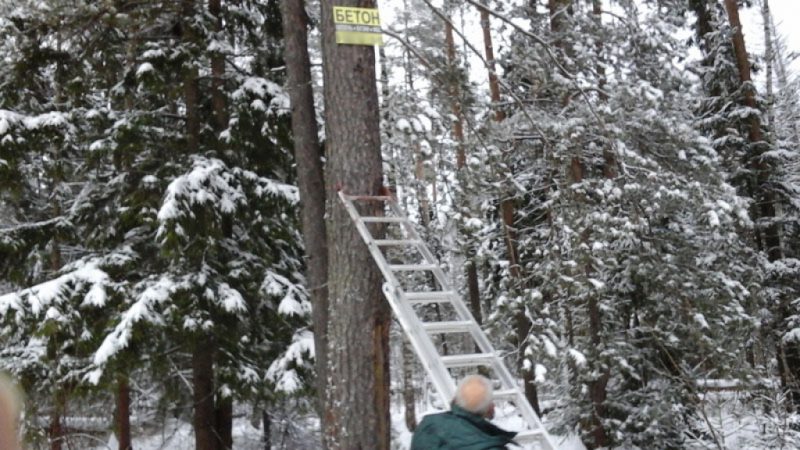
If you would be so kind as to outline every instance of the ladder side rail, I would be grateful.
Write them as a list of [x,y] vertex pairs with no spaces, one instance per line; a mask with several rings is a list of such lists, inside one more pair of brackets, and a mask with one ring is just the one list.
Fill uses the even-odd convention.
[[374,238],[364,222],[361,220],[361,216],[350,198],[340,191],[339,196],[362,238],[362,239],[386,280],[394,286],[399,286],[399,282],[392,271],[389,269],[389,265],[380,249],[374,242]]
[[[538,416],[525,396],[523,391],[517,384],[507,367],[498,355],[498,363],[495,368],[500,378],[512,384],[513,388],[518,390],[520,401],[517,402],[517,408],[523,418],[529,425],[533,429],[539,429],[546,432],[546,429]],[[556,449],[548,433],[544,433],[541,438],[549,445],[549,449]]]
[[[387,280],[383,288],[384,294],[394,310],[412,345],[417,352],[440,398],[447,405],[455,394],[455,384],[430,337],[410,303],[405,299],[405,294],[383,255],[350,198],[340,191],[339,195],[369,250]],[[384,197],[395,215],[404,220],[398,220],[412,239],[418,241],[414,245],[428,262],[437,266],[432,270],[443,291],[450,291],[454,292],[451,302],[458,316],[473,323],[470,333],[481,352],[493,355],[492,366],[505,390],[517,390],[517,409],[532,430],[540,430],[544,432],[537,438],[542,440],[543,450],[553,450],[557,448],[519,386],[502,359],[495,351],[485,332],[478,326],[471,312],[459,294],[452,290],[443,270],[438,266],[439,262],[428,248],[410,221],[404,214],[393,197]],[[356,200],[361,197],[351,197]]]
[[451,303],[459,316],[465,317],[475,323],[477,326],[471,329],[470,334],[477,345],[481,352],[495,354],[495,350],[485,333],[477,324],[477,323],[468,307],[460,295],[457,295]]
[[[444,272],[439,266],[439,261],[435,257],[410,221],[407,220],[402,223],[411,238],[419,242],[416,246],[428,263],[438,266],[432,270],[443,291],[452,291],[454,295],[451,302],[460,320],[470,321],[476,324],[478,324],[472,313],[464,302],[462,297],[451,287],[447,277]],[[473,329],[470,333],[481,351],[485,353],[494,353],[494,349],[488,339],[480,328],[476,326],[477,330]],[[402,210],[394,199],[386,200],[393,213],[399,217],[404,217]]]
[[[435,346],[427,333],[422,327],[422,323],[408,302],[401,301],[403,292],[398,281],[381,251],[374,242],[374,238],[369,231],[351,200],[340,191],[339,195],[345,207],[355,224],[358,231],[384,276],[386,280],[383,287],[383,291],[412,345],[420,356],[421,363],[428,373],[444,405],[449,404],[455,392],[455,383],[441,360]],[[400,293],[400,299],[396,293]]]
[[390,285],[386,282],[383,289],[387,299],[397,315],[398,320],[405,331],[412,345],[420,356],[420,360],[432,382],[443,405],[449,405],[455,393],[456,388],[455,383],[444,365],[434,344],[420,322],[410,305],[400,299]]
[[[512,389],[519,392],[518,398],[523,399],[517,402],[517,407],[520,413],[532,429],[545,429],[538,416],[524,395],[524,392],[518,384],[517,380],[510,372],[504,361],[496,351],[483,330],[476,326],[471,331],[471,335],[481,351],[495,355],[496,361],[492,366],[496,373],[503,389]],[[471,318],[471,313],[459,295],[456,301],[451,302],[456,310],[461,309],[460,314],[469,314]],[[550,445],[550,449],[556,448],[550,440],[549,435],[544,435],[548,445]]]

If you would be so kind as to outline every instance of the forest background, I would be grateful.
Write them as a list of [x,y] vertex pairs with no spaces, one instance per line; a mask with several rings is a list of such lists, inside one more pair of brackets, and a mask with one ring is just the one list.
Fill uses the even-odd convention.
[[[0,260],[0,368],[13,374],[27,393],[24,434],[31,448],[85,448],[112,440],[122,450],[167,441],[190,429],[186,442],[200,450],[235,448],[402,448],[420,413],[435,406],[423,373],[388,316],[377,275],[335,197],[339,187],[370,194],[387,185],[417,223],[459,289],[520,378],[530,402],[557,436],[575,436],[587,448],[798,448],[800,436],[799,170],[797,47],[789,1],[669,0],[396,1],[385,6],[385,49],[331,47],[330,1],[225,0],[135,1],[27,0],[0,3]],[[371,7],[370,1],[347,0],[340,4]]]

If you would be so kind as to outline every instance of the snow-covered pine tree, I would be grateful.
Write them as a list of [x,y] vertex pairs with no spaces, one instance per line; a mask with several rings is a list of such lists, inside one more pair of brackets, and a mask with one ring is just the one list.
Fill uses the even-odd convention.
[[[4,66],[2,151],[4,183],[15,190],[4,190],[4,201],[39,207],[38,215],[20,208],[14,226],[3,230],[3,251],[16,259],[4,259],[4,274],[13,275],[18,285],[34,288],[4,297],[3,334],[31,355],[30,364],[46,366],[49,359],[37,353],[37,327],[57,328],[68,351],[78,351],[67,369],[76,385],[116,383],[119,376],[145,363],[167,389],[197,342],[208,343],[203,378],[218,407],[232,396],[265,405],[279,393],[303,390],[313,347],[303,329],[309,309],[304,288],[295,210],[297,200],[289,144],[287,99],[281,86],[279,16],[275,2],[224,2],[218,11],[205,11],[197,1],[138,4],[52,3],[37,9],[18,9],[4,17],[4,50],[14,62]],[[56,148],[61,155],[74,150],[73,169],[54,172],[36,168],[63,162],[52,155]],[[60,271],[44,269],[52,248],[71,251]],[[58,215],[50,208],[52,185],[68,187]],[[48,287],[49,302],[61,309],[49,321],[37,300]],[[229,447],[230,412],[214,434],[225,436],[221,445]],[[212,98],[195,95],[207,88],[217,93]],[[55,373],[39,372],[36,376],[57,380]],[[68,229],[65,238],[51,230]],[[63,88],[60,98],[51,91]],[[219,121],[222,108],[227,120]],[[89,27],[82,20],[93,17]]]
[[[692,422],[702,416],[697,409],[695,382],[737,362],[745,343],[735,339],[720,347],[718,338],[734,326],[749,327],[753,323],[742,307],[749,299],[748,282],[755,278],[747,263],[752,258],[736,231],[749,225],[745,203],[725,181],[717,154],[691,125],[691,79],[677,62],[688,49],[674,38],[681,16],[646,4],[620,2],[625,18],[597,20],[596,13],[582,2],[553,2],[547,13],[528,6],[511,11],[529,22],[533,28],[517,29],[509,51],[502,59],[509,85],[527,107],[513,106],[507,122],[523,136],[537,130],[540,140],[517,141],[513,152],[498,151],[500,174],[517,173],[513,183],[521,203],[518,224],[522,264],[533,288],[512,297],[502,297],[495,320],[510,321],[511,303],[523,303],[535,327],[528,339],[530,365],[539,364],[538,377],[559,400],[554,406],[562,426],[580,429],[588,447],[631,445],[679,448],[691,437]],[[559,46],[546,48],[536,38],[543,35]]]
[[758,265],[764,281],[759,290],[761,302],[752,305],[752,311],[760,313],[759,319],[764,325],[753,338],[749,350],[749,363],[765,377],[778,375],[788,400],[797,408],[798,396],[797,371],[800,366],[797,341],[791,337],[797,326],[797,313],[790,299],[796,297],[798,267],[796,249],[784,239],[792,240],[789,230],[796,227],[796,186],[791,167],[796,156],[779,136],[791,133],[790,128],[768,123],[764,101],[751,78],[751,69],[735,2],[724,2],[724,7],[716,2],[697,0],[690,2],[696,19],[694,25],[698,45],[703,52],[703,59],[697,70],[701,75],[703,95],[697,110],[701,130],[712,139],[712,144],[723,159],[728,179],[742,195],[751,199],[750,215],[757,226],[745,236],[760,255]]

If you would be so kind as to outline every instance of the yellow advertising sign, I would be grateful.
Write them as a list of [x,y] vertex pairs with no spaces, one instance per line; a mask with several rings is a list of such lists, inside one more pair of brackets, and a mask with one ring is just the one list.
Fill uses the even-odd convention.
[[382,47],[383,43],[378,9],[350,7],[334,6],[334,19],[336,34],[336,40],[337,44],[361,45],[373,46],[377,45]]

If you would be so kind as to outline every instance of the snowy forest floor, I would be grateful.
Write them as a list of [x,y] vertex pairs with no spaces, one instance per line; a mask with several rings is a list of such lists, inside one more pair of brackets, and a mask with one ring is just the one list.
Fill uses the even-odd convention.
[[[701,406],[701,422],[697,425],[705,437],[705,442],[697,442],[687,447],[693,449],[718,448],[708,430],[708,423],[714,427],[714,435],[723,449],[765,449],[780,448],[768,443],[774,439],[779,442],[779,436],[765,436],[771,427],[757,422],[752,413],[742,409],[742,392],[726,391],[709,394]],[[319,450],[319,421],[312,415],[302,415],[289,411],[283,411],[272,420],[272,450]],[[135,429],[134,446],[137,450],[193,450],[194,438],[191,423],[178,419],[168,419],[161,426]],[[245,414],[238,414],[234,422],[234,448],[238,450],[264,450],[262,425]],[[404,424],[404,411],[400,402],[394,402],[392,410],[393,436],[392,450],[407,450],[412,436]],[[576,436],[553,436],[560,450],[586,450]],[[91,446],[90,450],[116,450],[116,441],[113,434],[108,434],[103,444]],[[498,424],[510,429],[515,429],[513,421],[498,420]],[[418,405],[419,420],[424,414],[425,405]]]

